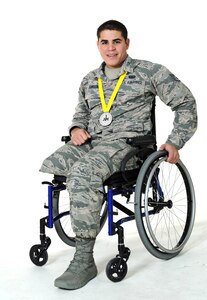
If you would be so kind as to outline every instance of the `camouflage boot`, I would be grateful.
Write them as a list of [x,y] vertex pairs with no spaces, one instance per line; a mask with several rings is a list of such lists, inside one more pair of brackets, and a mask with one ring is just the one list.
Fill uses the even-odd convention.
[[67,270],[59,277],[55,280],[55,286],[61,288],[71,290],[80,288],[87,284],[87,283],[97,275],[97,269],[94,261],[93,254],[93,248],[95,243],[95,239],[87,239],[77,238],[76,241],[76,251],[74,257],[69,266]]

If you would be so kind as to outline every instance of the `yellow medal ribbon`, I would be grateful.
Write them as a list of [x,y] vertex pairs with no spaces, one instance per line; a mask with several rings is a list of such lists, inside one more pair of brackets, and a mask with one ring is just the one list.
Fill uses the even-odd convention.
[[117,83],[114,89],[107,105],[106,104],[104,94],[102,83],[102,79],[100,78],[98,78],[98,86],[100,98],[103,112],[108,113],[110,110],[116,96],[123,81],[127,73],[128,72],[124,72],[119,78]]

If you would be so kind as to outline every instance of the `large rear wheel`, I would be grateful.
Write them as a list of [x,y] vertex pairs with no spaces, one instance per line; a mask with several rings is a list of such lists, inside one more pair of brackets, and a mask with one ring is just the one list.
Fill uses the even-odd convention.
[[144,245],[151,254],[160,259],[169,259],[177,255],[182,250],[189,238],[192,231],[195,217],[195,197],[193,185],[191,178],[184,164],[179,160],[177,164],[171,164],[166,162],[167,155],[166,151],[157,151],[149,156],[144,163],[139,173],[137,180],[135,192],[135,217],[138,231],[141,239]]

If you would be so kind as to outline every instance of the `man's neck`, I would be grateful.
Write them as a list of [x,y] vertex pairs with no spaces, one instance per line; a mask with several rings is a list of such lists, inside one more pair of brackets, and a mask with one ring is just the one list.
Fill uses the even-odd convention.
[[105,75],[111,80],[115,79],[119,77],[119,72],[120,74],[121,67],[117,68],[108,68],[105,64]]

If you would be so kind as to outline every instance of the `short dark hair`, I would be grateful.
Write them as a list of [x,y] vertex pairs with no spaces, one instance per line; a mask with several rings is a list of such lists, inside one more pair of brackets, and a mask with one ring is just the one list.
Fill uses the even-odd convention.
[[113,30],[120,31],[125,40],[126,40],[128,36],[127,27],[126,29],[125,25],[118,21],[114,20],[110,20],[103,23],[103,24],[98,27],[97,32],[97,36],[98,40],[100,37],[100,33],[104,30]]

